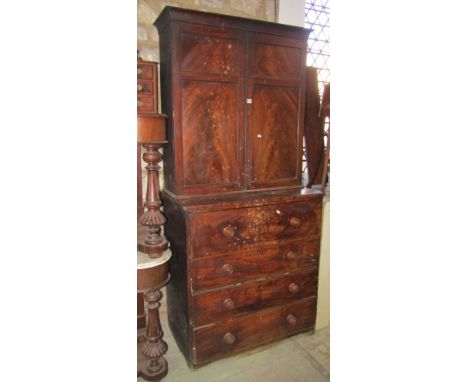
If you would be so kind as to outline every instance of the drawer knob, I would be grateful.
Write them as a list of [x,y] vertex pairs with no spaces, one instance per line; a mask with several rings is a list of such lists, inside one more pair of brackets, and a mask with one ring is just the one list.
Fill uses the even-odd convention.
[[223,305],[226,309],[231,310],[234,308],[234,301],[230,298],[228,298],[223,301]]
[[236,228],[232,225],[227,225],[227,226],[223,228],[223,235],[228,238],[233,238],[235,235]]
[[137,99],[137,107],[141,107],[143,104],[143,102],[139,99]]
[[143,72],[143,71],[141,68],[137,68],[137,75],[141,75]]
[[298,284],[294,283],[290,283],[292,284],[289,284],[288,289],[290,293],[295,293],[299,291],[299,287]]
[[300,219],[296,217],[291,217],[293,218],[290,218],[289,222],[291,226],[295,227],[299,227],[301,225],[301,221]]
[[291,261],[295,260],[297,258],[298,254],[292,251],[288,251],[286,255],[286,258]]
[[228,264],[224,264],[222,268],[225,273],[231,275],[233,274],[234,270],[232,265]]
[[139,92],[143,91],[144,88],[142,84],[138,84],[137,87],[137,91]]
[[286,318],[287,322],[291,325],[295,325],[297,323],[297,319],[293,314],[289,314]]
[[230,345],[234,343],[236,339],[236,338],[231,332],[227,332],[224,336],[223,338],[223,342]]

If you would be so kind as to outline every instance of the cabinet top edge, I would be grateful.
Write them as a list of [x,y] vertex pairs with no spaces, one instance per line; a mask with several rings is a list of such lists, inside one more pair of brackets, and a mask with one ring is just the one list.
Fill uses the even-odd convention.
[[179,21],[212,26],[216,26],[253,31],[269,34],[277,34],[282,35],[285,33],[292,35],[299,36],[307,38],[312,29],[309,29],[297,26],[284,24],[268,21],[223,14],[182,8],[170,6],[166,6],[157,18],[154,23],[160,34],[170,21]]

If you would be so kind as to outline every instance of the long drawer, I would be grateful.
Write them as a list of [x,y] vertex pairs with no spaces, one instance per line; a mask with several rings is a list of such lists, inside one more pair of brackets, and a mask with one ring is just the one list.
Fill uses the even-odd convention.
[[305,242],[301,241],[277,245],[264,248],[257,248],[241,251],[234,251],[220,256],[206,257],[192,261],[191,266],[191,279],[192,289],[196,291],[207,288],[212,288],[225,286],[262,277],[279,273],[296,271],[313,265],[318,264],[319,248],[320,244],[319,240]]
[[260,281],[252,282],[237,286],[229,287],[211,291],[203,292],[193,296],[192,313],[192,324],[195,326],[200,326],[223,320],[229,319],[243,313],[254,312],[263,309],[288,303],[298,299],[314,296],[317,294],[317,267],[312,267],[305,271],[286,274],[274,278],[264,279]]
[[214,325],[202,327],[194,331],[194,364],[199,365],[266,343],[313,328],[315,324],[316,310],[316,297],[311,297],[281,307],[264,310]]
[[282,203],[262,206],[200,213],[193,216],[190,224],[192,256],[196,258],[219,253],[224,253],[228,250],[244,249],[256,246],[261,243],[276,243],[283,240],[301,239],[305,240],[317,238],[320,234],[322,201],[308,201],[306,202]]

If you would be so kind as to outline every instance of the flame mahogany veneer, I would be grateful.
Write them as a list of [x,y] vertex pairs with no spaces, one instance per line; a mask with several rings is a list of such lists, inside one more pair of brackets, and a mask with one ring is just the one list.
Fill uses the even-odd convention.
[[315,329],[316,302],[323,194],[319,191],[302,189],[301,167],[304,120],[306,42],[310,31],[297,27],[170,7],[166,7],[155,22],[160,38],[162,112],[167,115],[167,144],[164,149],[165,189],[162,194],[164,214],[167,219],[164,230],[173,254],[170,264],[172,280],[167,289],[169,324],[180,349],[191,367],[197,367],[223,357],[307,330]]

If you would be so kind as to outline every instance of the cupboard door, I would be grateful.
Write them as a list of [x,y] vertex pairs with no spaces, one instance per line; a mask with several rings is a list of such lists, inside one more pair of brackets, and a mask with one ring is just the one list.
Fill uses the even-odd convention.
[[244,95],[244,48],[245,42],[244,35],[232,30],[224,30],[219,28],[196,26],[185,26],[181,28],[179,48],[180,94],[180,135],[178,141],[181,154],[178,168],[182,169],[178,180],[183,193],[202,194],[241,189],[244,183],[244,153],[243,149],[244,133],[243,103]]
[[281,37],[274,37],[256,34],[251,36],[248,48],[247,97],[247,169],[246,174],[247,188],[270,188],[295,186],[300,187],[302,179],[301,174],[304,97],[303,69],[305,62],[305,44],[300,40]]

